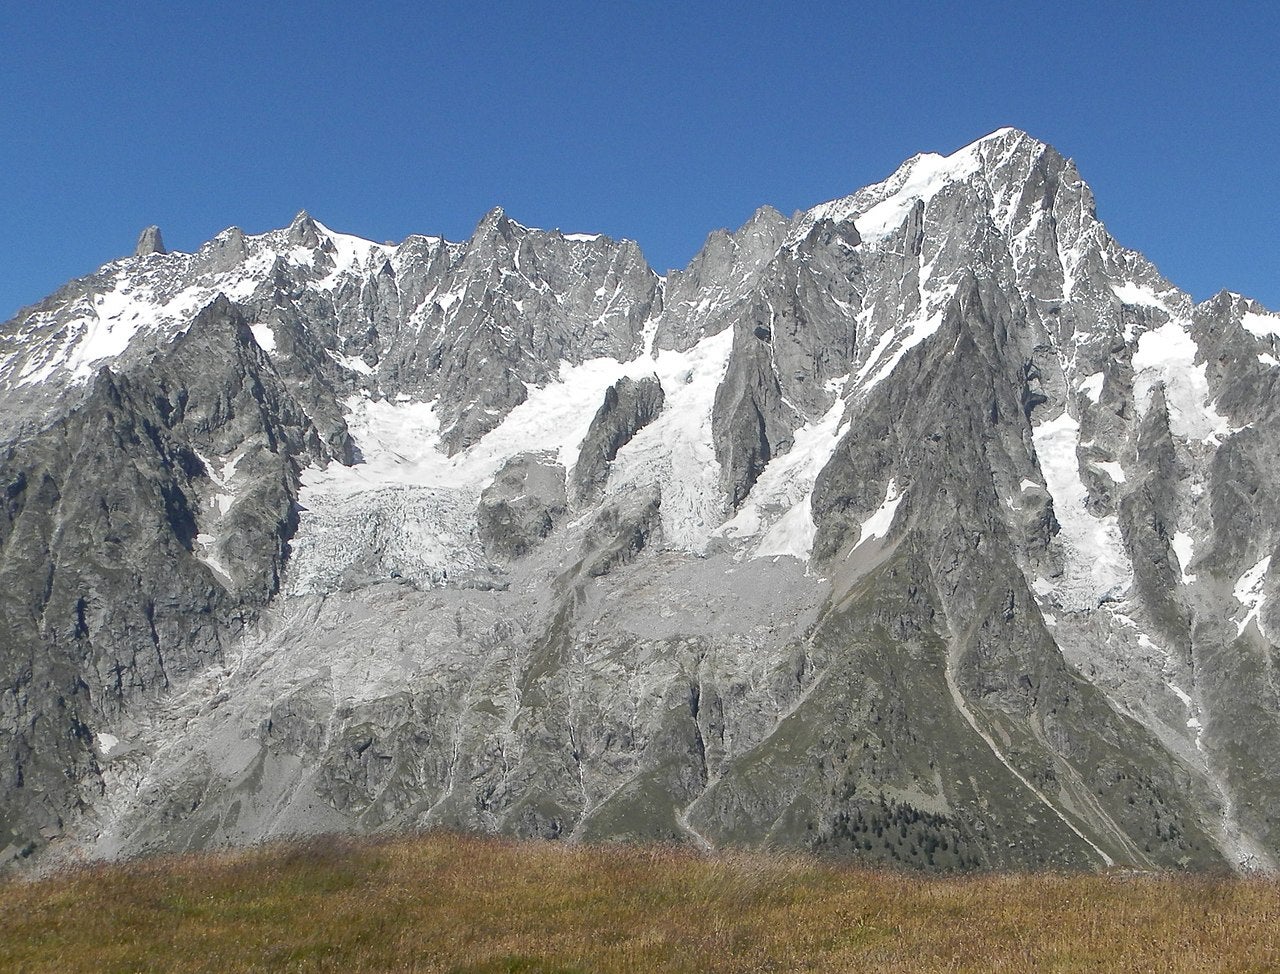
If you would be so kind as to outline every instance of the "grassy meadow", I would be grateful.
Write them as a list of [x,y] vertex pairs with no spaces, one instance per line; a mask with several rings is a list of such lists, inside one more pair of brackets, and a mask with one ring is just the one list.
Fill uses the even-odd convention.
[[431,834],[378,840],[321,839],[228,853],[151,859],[123,865],[85,867],[35,882],[9,881],[0,886],[0,972],[98,972],[397,971],[546,974],[554,972],[1024,972],[1280,972],[1280,884],[1273,881],[1178,875],[988,875],[939,878],[903,872],[872,871],[771,853],[736,853],[710,857],[667,847],[574,846]]

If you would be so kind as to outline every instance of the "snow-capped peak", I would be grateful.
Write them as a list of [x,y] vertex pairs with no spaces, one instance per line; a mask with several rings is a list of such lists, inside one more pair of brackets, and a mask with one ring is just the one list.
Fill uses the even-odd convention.
[[1017,147],[1028,144],[1041,150],[1048,147],[1017,129],[1006,126],[949,154],[920,153],[907,160],[887,179],[862,189],[851,195],[814,206],[803,215],[793,236],[798,240],[822,219],[838,223],[853,220],[864,241],[873,242],[900,227],[916,202],[927,202],[949,185],[967,180],[978,172],[993,172]]

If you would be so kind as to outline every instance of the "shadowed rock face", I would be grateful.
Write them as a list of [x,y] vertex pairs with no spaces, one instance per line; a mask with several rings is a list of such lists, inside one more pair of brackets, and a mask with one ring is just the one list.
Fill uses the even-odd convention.
[[581,504],[597,501],[603,493],[611,463],[620,451],[637,433],[655,419],[661,411],[665,398],[661,384],[656,378],[648,377],[637,380],[624,377],[606,390],[603,402],[592,421],[586,437],[582,442],[574,472],[574,491],[576,501]]
[[[279,587],[296,518],[297,463],[328,459],[318,433],[283,384],[236,309],[224,299],[213,302],[147,370],[118,376],[105,367],[90,380],[91,390],[77,408],[39,435],[11,445],[0,464],[6,502],[0,529],[0,572],[6,595],[0,602],[3,632],[0,679],[8,702],[4,731],[10,748],[9,787],[0,792],[4,821],[33,821],[52,835],[60,831],[66,817],[91,798],[84,790],[98,769],[90,727],[112,721],[221,658],[225,645],[242,631],[246,614],[266,604]],[[242,487],[235,506],[215,519],[203,515],[214,466],[234,455]]]
[[298,832],[441,826],[571,839],[652,838],[709,846],[772,843],[932,868],[1124,865],[1274,867],[1280,726],[1272,662],[1280,620],[1272,562],[1280,537],[1280,438],[1276,414],[1280,316],[1226,291],[1200,306],[1106,234],[1075,164],[1025,134],[1005,129],[949,156],[916,156],[884,182],[787,218],[765,207],[737,232],[716,231],[688,268],[659,279],[631,242],[529,229],[493,210],[461,244],[424,236],[385,246],[336,233],[302,212],[288,228],[253,237],[231,228],[193,254],[168,253],[146,232],[136,254],[71,284],[0,328],[0,857],[57,860],[206,847]]

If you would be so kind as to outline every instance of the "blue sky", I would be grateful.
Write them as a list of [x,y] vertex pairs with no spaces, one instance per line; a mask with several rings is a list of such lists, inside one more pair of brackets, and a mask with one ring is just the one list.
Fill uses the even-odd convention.
[[659,272],[684,265],[716,227],[737,227],[765,202],[789,213],[881,179],[915,151],[950,151],[1006,124],[1021,127],[1076,159],[1114,236],[1151,257],[1167,276],[1202,299],[1227,286],[1280,309],[1280,72],[1275,55],[1280,17],[1265,4],[1033,3],[719,4],[597,3],[388,3],[368,4],[4,4],[0,9],[0,318],[130,249],[144,224],[158,223],[171,249],[191,250],[229,224],[253,233],[285,224],[302,207],[333,228],[385,241],[424,231],[462,240],[495,203],[524,224],[633,237]]

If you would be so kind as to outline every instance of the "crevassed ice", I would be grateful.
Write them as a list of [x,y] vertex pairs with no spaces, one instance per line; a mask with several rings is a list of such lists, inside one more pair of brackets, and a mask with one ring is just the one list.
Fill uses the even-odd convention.
[[548,454],[570,471],[607,388],[625,376],[658,375],[667,398],[662,413],[617,454],[608,484],[611,492],[655,482],[662,484],[664,537],[671,543],[703,551],[711,531],[723,520],[718,468],[711,437],[711,414],[716,390],[727,367],[733,334],[729,331],[704,340],[686,352],[624,362],[603,358],[561,367],[558,380],[528,390],[527,398],[475,445],[451,458],[441,449],[439,420],[433,403],[377,400],[354,396],[346,400],[348,428],[363,459],[353,466],[310,467],[303,472],[299,501],[302,511],[291,572],[291,592],[324,591],[370,550],[381,552],[379,568],[427,581],[476,566],[481,558],[474,541],[475,509],[482,491],[509,457],[528,452]]
[[719,486],[720,469],[712,436],[712,413],[717,390],[727,370],[733,339],[733,328],[704,339],[687,352],[661,351],[656,358],[630,363],[638,374],[656,374],[664,388],[665,400],[661,414],[621,449],[612,465],[608,485],[609,492],[652,483],[662,483],[663,495],[660,513],[666,541],[695,552],[704,551],[713,531],[723,522],[725,512]]

